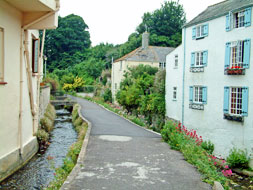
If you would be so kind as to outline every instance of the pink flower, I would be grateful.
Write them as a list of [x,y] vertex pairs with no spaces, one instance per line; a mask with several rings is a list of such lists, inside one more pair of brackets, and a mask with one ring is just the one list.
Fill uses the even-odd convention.
[[227,165],[224,167],[227,169],[230,167]]
[[214,165],[217,165],[217,162],[214,162]]

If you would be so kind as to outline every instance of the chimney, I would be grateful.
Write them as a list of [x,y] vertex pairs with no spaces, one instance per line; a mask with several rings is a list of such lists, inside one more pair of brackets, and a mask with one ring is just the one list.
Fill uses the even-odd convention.
[[149,45],[149,34],[147,31],[143,33],[142,36],[142,47],[143,49],[147,49]]

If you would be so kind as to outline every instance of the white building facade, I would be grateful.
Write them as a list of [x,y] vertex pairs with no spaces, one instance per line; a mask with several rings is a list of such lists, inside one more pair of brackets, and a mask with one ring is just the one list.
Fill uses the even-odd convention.
[[28,0],[24,1],[14,0],[2,0],[0,3],[0,181],[7,177],[19,168],[31,158],[38,151],[38,145],[36,135],[39,122],[39,106],[40,84],[43,72],[42,57],[44,38],[40,41],[39,34],[39,29],[53,29],[57,27],[58,23],[58,18],[59,0]]
[[[183,67],[179,67],[182,78],[171,84],[170,82],[176,76],[178,76],[178,71],[173,70],[173,55],[167,55],[167,72],[171,74],[167,76],[166,91],[167,117],[181,121],[187,128],[197,130],[198,134],[202,136],[204,140],[211,140],[215,145],[215,155],[224,157],[228,156],[230,150],[234,148],[246,150],[251,154],[253,153],[253,77],[252,79],[253,71],[252,67],[253,61],[253,53],[252,42],[253,36],[252,11],[253,1],[244,1],[228,0],[208,7],[204,12],[185,25],[183,29],[183,44],[173,52],[179,51],[178,55],[184,60],[179,63]],[[180,97],[175,103],[171,97],[173,86],[181,86],[183,91],[178,90],[178,97]],[[173,113],[175,109],[181,110],[177,114]]]

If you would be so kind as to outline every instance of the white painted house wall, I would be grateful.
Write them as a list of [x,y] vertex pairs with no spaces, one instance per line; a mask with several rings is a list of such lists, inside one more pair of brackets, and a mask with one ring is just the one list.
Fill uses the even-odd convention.
[[[167,55],[166,60],[166,96],[165,94],[166,102],[166,115],[175,120],[180,121],[182,117],[182,90],[183,64],[183,47],[181,44],[179,47],[174,50],[174,51]],[[175,87],[177,88],[177,92],[176,99],[173,98],[173,88]],[[178,57],[178,65],[179,66],[175,67],[175,58],[176,54]]]
[[[184,124],[187,128],[196,130],[199,135],[203,136],[204,140],[210,139],[215,145],[215,154],[219,156],[226,157],[231,149],[234,147],[241,149],[247,149],[248,153],[253,153],[253,80],[253,47],[252,49],[253,41],[253,20],[252,13],[251,18],[251,26],[234,29],[230,31],[226,32],[226,15],[200,24],[208,24],[209,28],[208,36],[202,39],[196,40],[192,40],[192,28],[197,25],[186,28],[185,40],[183,32],[183,47],[185,44],[185,81],[184,90],[185,94],[184,103],[184,116],[180,118],[180,120],[184,119]],[[246,71],[245,75],[224,75],[225,53],[225,43],[244,39],[251,39],[251,48],[250,52],[251,56],[250,61],[250,67]],[[224,88],[225,86],[248,87],[249,91],[248,110],[248,116],[244,117],[244,122],[229,121],[223,118]],[[181,115],[177,113],[173,113],[173,110],[180,110],[183,105],[178,102],[175,106],[171,100],[170,95],[172,91],[172,87],[175,82],[178,86],[183,81],[183,77],[174,82],[172,80],[177,74],[178,70],[173,70],[170,63],[169,63],[174,56],[170,54],[167,58],[167,65],[170,65],[167,69],[166,88],[166,100],[167,116],[177,119]],[[189,87],[195,85],[207,86],[207,104],[204,105],[204,110],[197,110],[189,108]],[[197,51],[208,51],[207,65],[204,69],[204,72],[200,72],[196,73],[190,72],[191,58],[191,53]],[[177,50],[183,54],[184,52],[180,46],[172,54]],[[181,72],[183,73],[183,69],[180,67]],[[182,96],[180,91],[179,97]]]

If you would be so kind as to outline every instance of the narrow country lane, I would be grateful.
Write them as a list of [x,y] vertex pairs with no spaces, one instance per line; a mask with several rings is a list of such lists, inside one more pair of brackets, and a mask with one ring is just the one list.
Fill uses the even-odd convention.
[[192,165],[188,164],[180,153],[170,149],[168,145],[162,141],[160,136],[141,128],[87,100],[78,98],[74,98],[82,107],[81,111],[82,115],[92,123],[92,128],[85,158],[82,164],[82,169],[75,178],[69,185],[68,189],[75,190],[98,190],[102,189],[115,190],[132,190],[136,189],[149,190],[163,190],[167,189],[174,190],[200,190],[211,189],[210,185],[206,184],[201,181],[201,176]]

